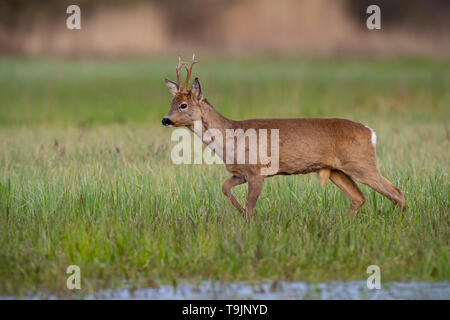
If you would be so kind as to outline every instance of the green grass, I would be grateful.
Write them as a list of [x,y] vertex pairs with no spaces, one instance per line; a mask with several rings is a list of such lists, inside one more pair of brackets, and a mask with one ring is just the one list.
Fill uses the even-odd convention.
[[[221,165],[173,165],[170,159],[171,130],[162,128],[159,121],[169,109],[170,96],[163,82],[164,77],[174,78],[175,59],[156,59],[128,61],[67,61],[0,59],[0,294],[22,294],[41,291],[67,295],[65,269],[72,264],[80,265],[82,274],[82,294],[129,283],[138,286],[215,279],[222,281],[299,280],[311,281],[365,279],[367,266],[375,263],[381,267],[382,281],[435,280],[449,279],[449,229],[450,62],[425,60],[306,59],[267,57],[254,59],[201,58],[196,71],[202,82],[205,95],[218,111],[233,119],[264,117],[343,117],[369,124],[377,133],[379,164],[382,174],[405,192],[409,209],[403,215],[385,198],[362,185],[368,200],[356,219],[347,218],[348,200],[332,183],[323,191],[314,175],[271,178],[267,180],[257,205],[258,219],[247,224],[221,193],[221,183],[230,176]],[[233,189],[239,200],[244,204],[246,186]]]

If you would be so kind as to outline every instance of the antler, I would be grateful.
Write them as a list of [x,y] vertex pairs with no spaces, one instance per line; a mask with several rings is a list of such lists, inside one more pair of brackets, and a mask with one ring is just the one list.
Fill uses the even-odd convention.
[[178,89],[179,91],[182,90],[182,83],[180,73],[182,67],[185,63],[181,61],[181,57],[179,56],[178,60],[178,64],[176,68],[177,79]]
[[[183,92],[187,92],[187,89],[189,82],[193,66],[197,61],[195,59],[195,54],[193,54],[192,61],[189,67],[189,69],[186,65],[187,63],[182,61],[180,55],[178,59],[178,64],[176,68],[178,91]],[[184,85],[182,85],[181,77],[180,72],[183,65],[184,65],[187,71],[187,74],[186,79]]]
[[191,65],[190,64],[189,69],[186,65],[185,67],[187,71],[187,74],[183,90],[184,90],[186,93],[189,82],[193,66],[196,63],[195,58],[195,54],[193,54]]

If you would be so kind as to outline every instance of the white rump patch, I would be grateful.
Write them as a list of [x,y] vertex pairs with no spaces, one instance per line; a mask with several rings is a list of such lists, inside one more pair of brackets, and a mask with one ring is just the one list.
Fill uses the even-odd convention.
[[373,146],[376,147],[377,139],[377,137],[375,131],[371,128],[367,126],[364,127],[368,128],[371,132],[371,141]]

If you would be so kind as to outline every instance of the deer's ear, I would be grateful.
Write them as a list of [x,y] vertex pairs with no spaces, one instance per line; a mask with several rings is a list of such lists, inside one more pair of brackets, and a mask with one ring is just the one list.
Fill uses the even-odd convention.
[[196,77],[193,83],[192,82],[191,91],[192,95],[199,101],[203,99],[202,91],[200,83],[198,78]]
[[169,90],[172,95],[175,96],[175,95],[178,91],[178,87],[177,83],[174,82],[166,78],[165,81],[165,83]]

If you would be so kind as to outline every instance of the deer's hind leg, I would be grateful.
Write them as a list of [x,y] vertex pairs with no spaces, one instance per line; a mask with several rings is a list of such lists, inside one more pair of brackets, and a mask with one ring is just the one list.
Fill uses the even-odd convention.
[[342,172],[333,169],[330,173],[330,180],[338,187],[344,192],[350,201],[350,205],[349,214],[355,216],[359,211],[361,207],[365,202],[366,198],[353,180],[349,176]]
[[366,170],[352,170],[347,173],[354,179],[370,187],[379,193],[383,195],[396,205],[401,207],[403,210],[405,207],[405,201],[404,196],[402,191],[397,188],[388,180],[382,176],[376,166],[373,166],[369,168],[363,168]]
[[331,170],[329,169],[322,169],[320,170],[319,170],[317,174],[318,174],[318,179],[320,180],[322,188],[325,188],[326,185],[328,180],[330,177]]

